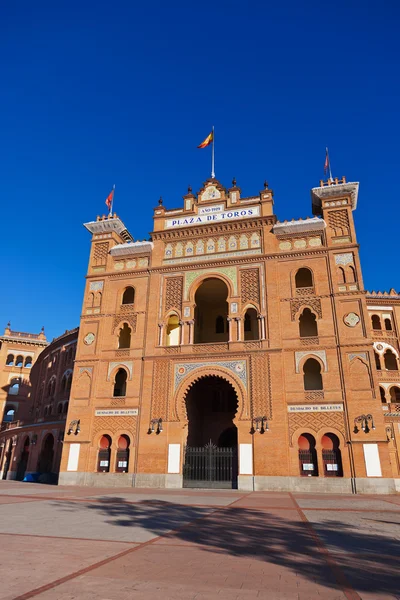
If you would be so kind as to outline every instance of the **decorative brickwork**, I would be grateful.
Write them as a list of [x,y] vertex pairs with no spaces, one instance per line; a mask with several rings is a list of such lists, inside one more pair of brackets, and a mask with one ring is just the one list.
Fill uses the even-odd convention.
[[250,357],[250,379],[251,401],[251,411],[252,417],[263,416],[272,417],[271,389],[270,386],[270,374],[269,355],[256,353]]
[[302,428],[306,429],[310,429],[318,433],[319,430],[332,428],[337,430],[345,437],[344,412],[315,412],[313,413],[289,413],[288,417],[289,421],[289,429],[290,445],[292,446],[296,444],[298,440],[293,440],[293,435],[295,431]]
[[105,432],[116,433],[114,432],[124,431],[131,436],[132,439],[135,443],[136,437],[137,417],[127,417],[129,416],[113,417],[106,416],[102,417],[95,417],[93,425],[93,436],[100,432]]
[[106,265],[109,246],[109,242],[103,242],[95,244],[94,248],[93,257],[93,265],[96,266],[101,266]]
[[113,325],[113,331],[114,333],[118,325],[122,325],[124,322],[128,323],[131,327],[133,335],[135,332],[136,334],[137,322],[137,314],[133,312],[129,314],[129,313],[121,315],[116,315],[114,316]]
[[349,235],[350,231],[350,227],[347,210],[343,209],[339,210],[335,210],[328,213],[328,222],[329,226],[333,233],[333,237],[344,236]]
[[318,298],[310,296],[310,297],[298,299],[294,299],[290,301],[291,313],[291,320],[295,322],[297,313],[299,312],[301,308],[309,307],[316,314],[318,318],[322,318],[321,300]]
[[114,398],[113,400],[112,398],[110,402],[111,406],[125,406],[126,402],[127,401],[123,398]]
[[169,393],[170,389],[170,363],[166,360],[159,360],[154,362],[153,371],[153,384],[151,410],[151,418],[161,418],[165,421],[168,420]]
[[249,302],[260,304],[260,297],[259,274],[259,269],[241,269],[240,272],[241,296],[242,306]]
[[177,311],[181,311],[182,304],[183,286],[183,277],[168,277],[166,280],[165,305],[165,311],[167,312],[172,309],[176,309]]
[[305,401],[310,402],[314,402],[323,401],[324,399],[324,391],[322,390],[315,390],[311,391],[307,391],[304,395]]

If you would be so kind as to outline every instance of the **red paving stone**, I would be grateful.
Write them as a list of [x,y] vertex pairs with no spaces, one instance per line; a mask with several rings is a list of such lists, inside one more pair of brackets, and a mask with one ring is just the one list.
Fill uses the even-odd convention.
[[[0,545],[5,549],[0,566],[0,600],[126,600],[145,600],[160,597],[164,600],[323,600],[398,600],[400,561],[397,556],[400,538],[400,496],[350,496],[256,492],[242,494],[236,491],[115,489],[55,487],[0,481]],[[12,503],[23,504],[23,522],[13,519]],[[79,539],[67,534],[72,530],[79,531]],[[39,533],[31,534],[39,521],[41,529]],[[7,527],[14,531],[3,533]],[[361,552],[364,543],[367,551]]]

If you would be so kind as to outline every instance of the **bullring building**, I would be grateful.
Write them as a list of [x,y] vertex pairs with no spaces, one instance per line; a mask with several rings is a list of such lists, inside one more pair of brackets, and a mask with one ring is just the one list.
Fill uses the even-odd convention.
[[60,469],[60,484],[154,487],[236,487],[242,490],[291,490],[371,493],[392,492],[400,486],[399,461],[400,384],[398,332],[400,309],[400,296],[393,290],[389,293],[367,293],[364,288],[353,216],[358,197],[358,183],[335,179],[311,189],[312,217],[279,223],[274,213],[273,191],[267,186],[254,196],[243,198],[235,180],[229,190],[212,177],[195,195],[190,188],[178,208],[166,208],[161,200],[154,210],[154,222],[150,240],[135,242],[122,220],[114,214],[85,224],[92,240]]

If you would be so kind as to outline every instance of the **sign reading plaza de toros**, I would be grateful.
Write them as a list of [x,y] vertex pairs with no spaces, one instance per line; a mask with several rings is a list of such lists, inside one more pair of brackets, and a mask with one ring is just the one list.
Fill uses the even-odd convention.
[[[241,208],[238,210],[220,211],[219,207],[208,207],[210,210],[210,214],[199,214],[182,218],[171,219],[167,219],[165,223],[165,228],[185,227],[186,226],[213,223],[221,221],[227,221],[237,219],[259,216],[261,207],[255,206],[253,207],[245,208]],[[216,209],[215,212],[211,209]]]

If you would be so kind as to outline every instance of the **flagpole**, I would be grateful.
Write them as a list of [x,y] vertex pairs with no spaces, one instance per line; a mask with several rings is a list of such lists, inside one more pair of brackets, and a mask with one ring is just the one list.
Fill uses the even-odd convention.
[[115,183],[113,186],[113,192],[111,204],[110,211],[109,215],[110,214],[112,214],[113,208],[114,199],[115,191]]
[[333,181],[331,169],[331,165],[330,160],[328,148],[326,146],[326,153],[327,153],[329,169],[330,181]]
[[214,141],[215,137],[214,130],[214,125],[212,128],[212,163],[211,178],[215,178],[215,165],[214,148]]

